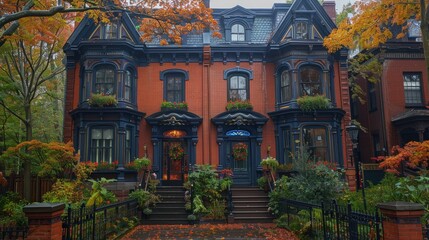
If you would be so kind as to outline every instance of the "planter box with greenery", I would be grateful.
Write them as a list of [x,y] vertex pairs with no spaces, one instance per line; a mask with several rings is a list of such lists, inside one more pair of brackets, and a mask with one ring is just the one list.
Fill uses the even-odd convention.
[[175,102],[163,101],[161,105],[161,111],[174,110],[180,110],[187,111],[188,107],[188,104],[185,102]]
[[313,96],[304,96],[297,99],[297,103],[300,109],[304,111],[309,111],[322,110],[329,109],[330,107],[330,100],[326,97],[322,95],[315,95]]
[[238,110],[253,110],[253,108],[252,104],[248,101],[237,100],[235,101],[228,101],[227,106],[226,104],[226,109],[227,111]]
[[116,96],[112,95],[96,94],[92,94],[90,98],[88,99],[88,103],[90,107],[113,107],[117,106],[117,103]]

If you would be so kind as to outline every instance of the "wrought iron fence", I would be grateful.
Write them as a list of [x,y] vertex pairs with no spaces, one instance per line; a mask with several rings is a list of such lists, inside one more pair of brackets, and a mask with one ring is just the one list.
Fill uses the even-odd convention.
[[63,235],[62,239],[65,240],[107,239],[121,234],[124,230],[128,230],[134,224],[133,219],[140,218],[139,214],[141,214],[138,210],[138,205],[136,200],[129,200],[122,202],[116,203],[96,208],[97,207],[86,207],[83,205],[78,209],[73,209],[69,206],[67,209],[67,215],[62,217]]
[[297,231],[299,235],[305,236],[311,239],[318,239],[329,240],[333,239],[340,240],[377,240],[381,239],[382,227],[381,219],[378,212],[371,213],[367,212],[360,212],[352,210],[351,205],[343,206],[339,205],[335,202],[328,204],[320,204],[320,205],[285,199],[281,203],[282,216],[280,220],[284,221],[289,228]]
[[427,223],[423,225],[423,239],[425,240],[429,240],[429,223]]
[[28,231],[28,227],[8,227],[0,226],[0,240],[7,240],[24,239],[27,237]]

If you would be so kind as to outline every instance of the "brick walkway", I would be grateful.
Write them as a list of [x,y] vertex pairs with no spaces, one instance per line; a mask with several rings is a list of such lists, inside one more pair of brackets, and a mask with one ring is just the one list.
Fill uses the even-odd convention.
[[149,240],[151,239],[170,240],[177,239],[175,240],[190,239],[196,240],[199,239],[226,239],[233,240],[244,239],[261,240],[265,239],[274,240],[299,240],[293,234],[284,229],[276,228],[274,224],[270,223],[266,223],[264,224],[210,224],[188,225],[142,225],[138,226],[121,239],[123,240],[134,239],[145,239]]

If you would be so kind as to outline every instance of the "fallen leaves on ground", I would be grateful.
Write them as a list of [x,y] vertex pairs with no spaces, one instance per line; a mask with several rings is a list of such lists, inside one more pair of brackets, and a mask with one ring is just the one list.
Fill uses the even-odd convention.
[[167,240],[191,239],[195,240],[200,239],[247,239],[260,240],[264,239],[269,240],[299,240],[293,234],[285,229],[277,228],[273,223],[260,223],[258,224],[210,224],[188,225],[140,225],[135,228],[125,236],[121,240],[136,239],[158,240],[157,239]]

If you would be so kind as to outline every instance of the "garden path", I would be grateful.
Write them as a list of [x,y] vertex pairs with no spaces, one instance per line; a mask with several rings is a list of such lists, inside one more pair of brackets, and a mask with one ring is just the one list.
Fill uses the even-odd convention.
[[293,234],[285,229],[280,228],[276,228],[275,224],[269,223],[258,223],[252,224],[248,223],[246,224],[209,224],[187,225],[141,225],[136,227],[122,238],[122,240],[137,239],[141,239],[154,240],[158,239],[163,240],[171,240],[173,239],[178,240],[191,239],[195,240],[200,239],[228,239],[233,240],[245,239],[258,240],[299,240]]

